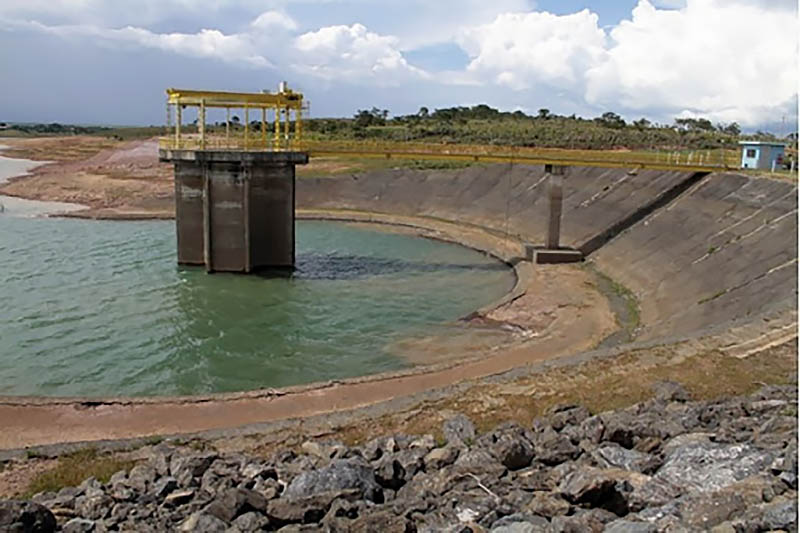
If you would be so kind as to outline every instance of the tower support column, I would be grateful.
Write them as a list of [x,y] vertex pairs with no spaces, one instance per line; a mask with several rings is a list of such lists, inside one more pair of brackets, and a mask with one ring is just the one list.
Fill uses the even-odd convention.
[[299,152],[196,151],[161,149],[159,155],[161,160],[174,164],[178,263],[186,265],[203,265],[207,271],[250,272],[265,268],[292,268],[295,263],[295,165],[308,163],[308,154]]

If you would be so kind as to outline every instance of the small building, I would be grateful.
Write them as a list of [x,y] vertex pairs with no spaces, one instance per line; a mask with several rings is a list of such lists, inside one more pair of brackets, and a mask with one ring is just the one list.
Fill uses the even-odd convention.
[[757,169],[774,170],[782,167],[786,145],[784,143],[772,142],[750,141],[740,141],[739,143],[742,148],[741,169]]

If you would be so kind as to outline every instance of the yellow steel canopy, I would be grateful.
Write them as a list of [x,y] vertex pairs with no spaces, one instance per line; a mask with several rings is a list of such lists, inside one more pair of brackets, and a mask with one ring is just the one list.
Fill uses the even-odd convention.
[[226,108],[248,107],[255,108],[285,108],[301,110],[303,102],[302,94],[289,89],[276,93],[252,93],[217,91],[207,91],[169,88],[166,90],[168,97],[168,104],[195,106],[204,105],[205,107]]

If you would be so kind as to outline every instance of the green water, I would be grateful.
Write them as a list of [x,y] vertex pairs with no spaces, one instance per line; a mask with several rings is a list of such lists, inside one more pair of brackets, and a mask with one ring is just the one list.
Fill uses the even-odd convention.
[[252,390],[369,374],[409,366],[389,345],[410,337],[464,332],[456,319],[508,292],[514,280],[512,272],[494,259],[455,245],[332,222],[299,222],[297,226],[298,271],[288,279],[222,274],[207,275],[202,269],[177,267],[173,222],[101,222],[64,219],[18,218],[0,216],[0,395],[167,395]]

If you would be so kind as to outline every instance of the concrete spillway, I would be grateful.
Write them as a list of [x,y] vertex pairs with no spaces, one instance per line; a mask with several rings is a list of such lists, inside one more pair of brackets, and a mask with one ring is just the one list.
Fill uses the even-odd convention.
[[[755,320],[757,316],[797,308],[797,187],[793,183],[728,174],[697,175],[679,172],[643,171],[633,174],[620,170],[572,167],[564,180],[564,202],[561,232],[563,245],[585,250],[601,270],[633,291],[641,303],[641,327],[638,338],[644,340],[688,335],[735,321]],[[453,171],[418,171],[402,170],[375,172],[355,178],[299,180],[297,207],[360,210],[442,219],[477,225],[533,242],[544,243],[547,225],[547,180],[542,167],[497,165]],[[666,200],[654,210],[652,203],[660,197]],[[630,227],[617,224],[626,220],[636,221]],[[636,216],[647,209],[646,217]]]

